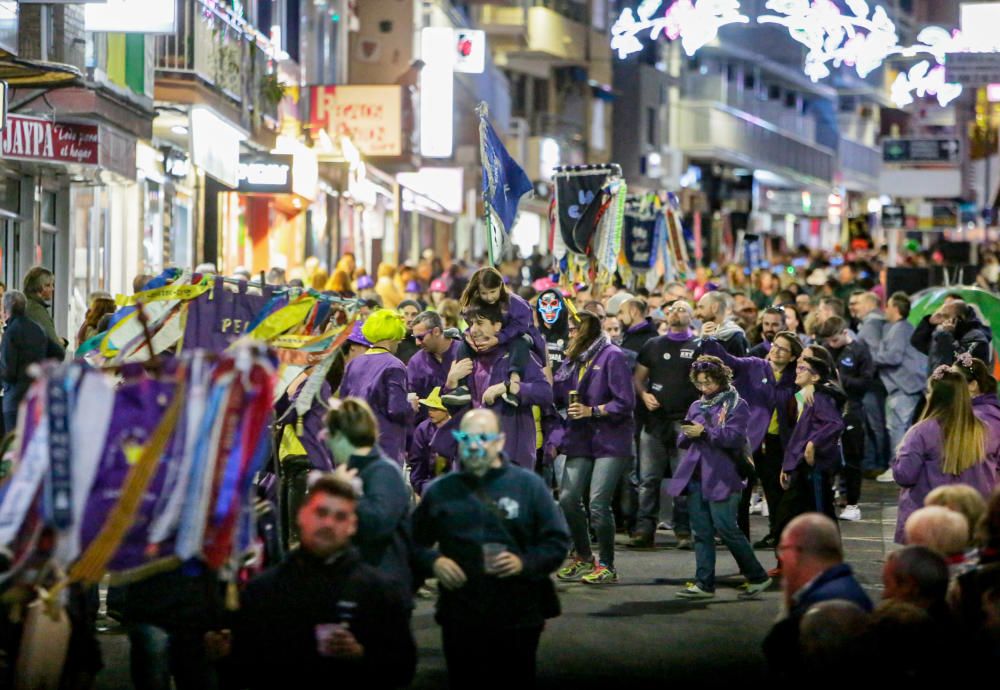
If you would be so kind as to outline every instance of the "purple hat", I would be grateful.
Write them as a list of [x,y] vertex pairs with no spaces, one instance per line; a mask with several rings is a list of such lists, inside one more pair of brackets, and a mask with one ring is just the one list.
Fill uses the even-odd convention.
[[371,276],[365,275],[358,278],[357,282],[357,286],[358,290],[370,289],[374,287],[375,283]]
[[363,321],[359,319],[354,322],[350,335],[346,338],[348,342],[355,343],[367,347],[371,347],[371,343],[365,338],[362,332]]
[[419,283],[415,280],[410,280],[405,287],[405,292],[410,292],[417,293],[421,292],[421,288]]

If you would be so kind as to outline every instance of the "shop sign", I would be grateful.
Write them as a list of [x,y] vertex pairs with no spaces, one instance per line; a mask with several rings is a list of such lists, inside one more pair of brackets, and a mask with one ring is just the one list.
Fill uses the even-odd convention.
[[266,157],[254,156],[241,157],[239,165],[239,180],[238,191],[244,193],[285,194],[293,192],[293,155],[271,155]]
[[484,72],[485,66],[486,38],[484,30],[455,29],[454,34],[455,57],[454,72],[480,74]]
[[349,137],[364,156],[398,156],[402,154],[402,87],[398,85],[331,85],[311,87],[311,112],[310,123],[315,134],[324,131],[328,136],[332,149],[323,153],[337,157],[341,156],[340,143],[343,137]]
[[2,158],[10,159],[41,161],[87,165],[97,165],[99,161],[99,128],[95,125],[87,125],[72,123],[57,123],[41,118],[10,114],[2,133]]

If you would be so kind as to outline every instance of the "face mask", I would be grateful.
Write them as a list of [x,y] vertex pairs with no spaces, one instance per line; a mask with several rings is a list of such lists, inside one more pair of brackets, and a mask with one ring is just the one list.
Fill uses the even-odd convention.
[[544,322],[549,325],[555,324],[559,318],[562,308],[562,303],[554,294],[546,294],[539,299],[538,306],[538,310],[541,317]]
[[463,469],[478,477],[482,477],[489,469],[494,459],[487,451],[487,444],[498,438],[500,434],[475,434],[471,435],[461,431],[452,431],[454,436],[458,442],[458,448],[460,459]]
[[356,449],[342,433],[337,432],[333,437],[327,439],[327,445],[333,456],[334,462],[338,465],[347,463]]

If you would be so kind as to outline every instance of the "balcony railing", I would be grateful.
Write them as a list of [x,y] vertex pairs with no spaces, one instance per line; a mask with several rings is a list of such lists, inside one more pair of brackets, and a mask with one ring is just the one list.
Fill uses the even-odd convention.
[[881,171],[882,159],[881,150],[846,138],[841,138],[839,142],[839,165],[846,178],[855,179],[862,183],[876,185]]
[[223,6],[203,0],[179,0],[178,29],[174,35],[157,36],[155,53],[158,76],[183,75],[197,79],[212,87],[240,106],[245,126],[249,127],[257,124],[262,116],[277,117],[277,101],[266,96],[268,79],[274,72],[270,41],[243,19]]
[[828,183],[833,179],[835,156],[833,151],[793,135],[781,132],[776,126],[746,113],[717,103],[685,101],[678,105],[678,147],[690,156],[704,156],[752,167],[769,169],[777,173],[797,177],[809,182]]

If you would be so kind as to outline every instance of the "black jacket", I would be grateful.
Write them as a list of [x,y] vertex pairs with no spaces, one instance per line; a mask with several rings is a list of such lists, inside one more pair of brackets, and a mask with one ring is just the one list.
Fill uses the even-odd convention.
[[638,354],[649,340],[659,335],[656,325],[650,318],[646,318],[641,324],[635,324],[624,332],[620,348],[626,355],[628,359],[630,367],[634,370]]
[[[304,688],[314,686],[319,679],[338,687],[393,688],[407,685],[412,678],[416,663],[415,645],[409,626],[409,615],[394,586],[363,561],[352,546],[333,558],[332,562],[325,562],[301,550],[293,551],[285,561],[252,580],[244,590],[233,627],[233,670],[239,674],[239,688]],[[343,660],[320,656],[317,650],[316,625],[344,622],[364,649],[362,660]]]
[[930,322],[930,314],[921,320],[911,336],[911,345],[928,356],[928,373],[932,373],[939,366],[953,364],[957,355],[966,352],[990,366],[991,360],[990,343],[992,334],[990,330],[975,317],[963,321],[957,325],[953,333],[938,330],[936,326]]
[[40,326],[25,316],[15,316],[9,320],[0,345],[0,377],[3,383],[3,411],[15,411],[29,387],[32,380],[27,372],[30,365],[51,358],[62,360],[65,354],[64,350],[49,338]]
[[859,403],[867,392],[874,389],[877,381],[875,364],[868,346],[858,340],[854,340],[838,351],[831,353],[836,361],[841,385],[849,401]]

